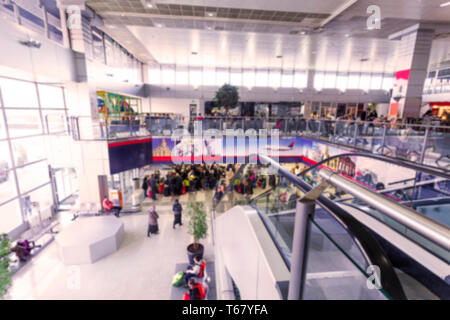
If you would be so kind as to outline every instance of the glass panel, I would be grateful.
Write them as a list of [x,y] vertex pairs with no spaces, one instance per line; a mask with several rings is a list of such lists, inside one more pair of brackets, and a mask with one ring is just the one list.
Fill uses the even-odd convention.
[[370,79],[370,74],[361,74],[359,86],[359,89],[364,90],[369,90],[370,88],[370,83],[371,77]]
[[64,109],[65,107],[63,95],[63,91],[61,87],[57,87],[53,86],[45,85],[38,84],[40,103],[41,101],[41,108],[51,108]]
[[336,82],[336,88],[340,90],[341,91],[345,91],[347,88],[347,83],[348,79],[347,74],[338,74]]
[[26,193],[32,189],[42,185],[49,182],[49,178],[48,167],[47,161],[43,161],[38,163],[26,166],[22,168],[16,170],[19,183],[19,188],[22,193]]
[[248,70],[244,70],[243,77],[243,86],[250,88],[254,87],[255,83],[255,71],[252,69]]
[[304,289],[304,299],[311,300],[387,300],[381,291],[368,288],[368,280],[365,274],[345,255],[343,250],[322,231],[316,224],[312,224],[311,229],[308,252],[306,281]]
[[272,88],[279,88],[281,84],[281,70],[270,70],[269,79],[269,86]]
[[41,213],[41,217],[42,219],[46,218],[44,213],[48,213],[49,209],[53,204],[53,199],[52,192],[50,184],[36,190],[29,194],[31,203],[32,202],[38,202],[39,204],[39,208]]
[[177,67],[176,74],[176,84],[179,85],[188,85],[189,83],[189,76],[187,67]]
[[14,200],[1,206],[0,207],[0,221],[1,219],[0,228],[0,233],[8,233],[22,224],[22,216],[18,200]]
[[15,108],[38,108],[38,102],[36,88],[35,83],[29,82],[14,80],[4,78],[0,78],[0,85],[3,101],[4,107]]
[[10,154],[8,145],[6,141],[0,143],[0,204],[16,196],[17,195],[15,183],[14,174],[11,170],[12,167],[11,162]]
[[288,88],[292,88],[293,86],[293,82],[294,76],[293,71],[284,71],[281,76],[281,87]]
[[46,131],[48,134],[61,133],[65,132],[67,130],[66,121],[66,117],[65,112],[49,111],[43,110],[42,112]]
[[257,70],[256,73],[256,81],[255,86],[260,87],[267,87],[269,82],[268,74],[268,70],[264,69],[265,70]]
[[14,155],[15,163],[17,167],[26,165],[26,164],[40,160],[46,159],[45,148],[45,143],[43,137],[32,137],[34,138],[19,139],[15,139],[11,141]]
[[307,86],[307,73],[303,71],[295,71],[294,78],[293,82],[294,80],[293,86],[296,88],[306,88]]
[[162,66],[161,75],[161,83],[164,84],[174,84],[175,82],[175,70],[174,66]]
[[335,88],[336,86],[336,73],[334,72],[326,72],[325,75],[324,84],[324,88]]
[[348,79],[348,83],[347,88],[350,89],[358,89],[359,87],[359,82],[360,74],[358,73],[350,73]]
[[229,70],[227,69],[217,69],[216,72],[216,85],[221,86],[226,83],[229,83]]
[[1,109],[0,110],[0,140],[6,138],[6,131],[3,117],[3,113]]
[[324,73],[319,71],[314,74],[314,88],[318,90],[321,90],[323,88],[324,80]]
[[201,68],[190,68],[189,73],[189,82],[191,86],[197,87],[201,84],[202,78],[202,73]]
[[161,84],[161,72],[160,67],[159,65],[156,65],[149,67],[149,83],[152,84]]
[[10,137],[19,137],[31,135],[42,134],[41,121],[39,111],[35,110],[6,110],[6,114],[8,125]]
[[236,86],[241,86],[242,84],[242,75],[241,70],[232,70],[231,74],[230,75],[230,84]]
[[208,86],[210,86],[215,85],[216,81],[215,69],[213,68],[204,68],[203,73],[203,85]]
[[374,90],[378,90],[381,89],[382,83],[382,74],[372,74],[370,89]]
[[386,76],[383,78],[382,89],[386,91],[389,91],[393,86],[393,77],[384,75]]

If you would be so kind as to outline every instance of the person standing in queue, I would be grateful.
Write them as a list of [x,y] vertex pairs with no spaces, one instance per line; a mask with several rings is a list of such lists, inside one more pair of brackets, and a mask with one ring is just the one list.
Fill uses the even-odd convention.
[[147,174],[144,178],[142,186],[142,188],[144,191],[144,198],[148,197],[148,186],[149,188],[148,181],[148,176]]
[[157,221],[159,217],[158,213],[156,211],[154,206],[152,206],[149,211],[148,222],[147,238],[148,237],[150,237],[150,234],[158,234],[159,232],[158,223]]
[[152,198],[153,200],[157,200],[156,195],[158,191],[157,180],[155,174],[153,174],[150,180],[150,185],[152,193]]
[[182,222],[182,213],[183,209],[177,198],[173,206],[174,218],[173,227],[175,230],[175,227],[178,223],[181,227],[183,225]]

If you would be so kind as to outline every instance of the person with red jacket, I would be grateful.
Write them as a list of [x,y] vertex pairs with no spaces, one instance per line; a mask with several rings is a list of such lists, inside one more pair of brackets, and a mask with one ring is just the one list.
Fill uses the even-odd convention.
[[197,282],[194,278],[190,278],[188,283],[189,287],[189,292],[186,292],[183,297],[183,300],[204,300],[206,297],[206,290],[205,286],[200,283]]

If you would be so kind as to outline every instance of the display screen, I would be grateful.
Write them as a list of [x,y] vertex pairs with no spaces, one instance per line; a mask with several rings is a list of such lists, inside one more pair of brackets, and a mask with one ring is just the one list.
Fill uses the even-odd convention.
[[110,170],[111,174],[115,174],[121,172],[145,166],[152,162],[152,138],[144,138],[146,139],[132,140],[110,143],[108,147],[110,163]]

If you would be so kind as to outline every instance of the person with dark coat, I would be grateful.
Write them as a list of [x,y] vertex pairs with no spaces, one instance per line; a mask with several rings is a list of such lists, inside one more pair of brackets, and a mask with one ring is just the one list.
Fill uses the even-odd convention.
[[156,195],[158,191],[157,180],[155,176],[156,175],[153,175],[150,180],[150,185],[152,192],[152,198],[153,200],[157,200]]
[[147,198],[148,194],[147,192],[148,188],[148,176],[146,176],[145,175],[144,180],[142,183],[142,188],[144,191],[144,198]]
[[183,209],[177,198],[173,206],[174,218],[173,227],[175,230],[175,227],[178,223],[181,227],[183,225],[182,222],[182,213]]
[[152,206],[149,211],[148,222],[147,238],[148,237],[150,237],[150,234],[158,234],[159,232],[157,219],[160,217],[156,211],[154,206]]

